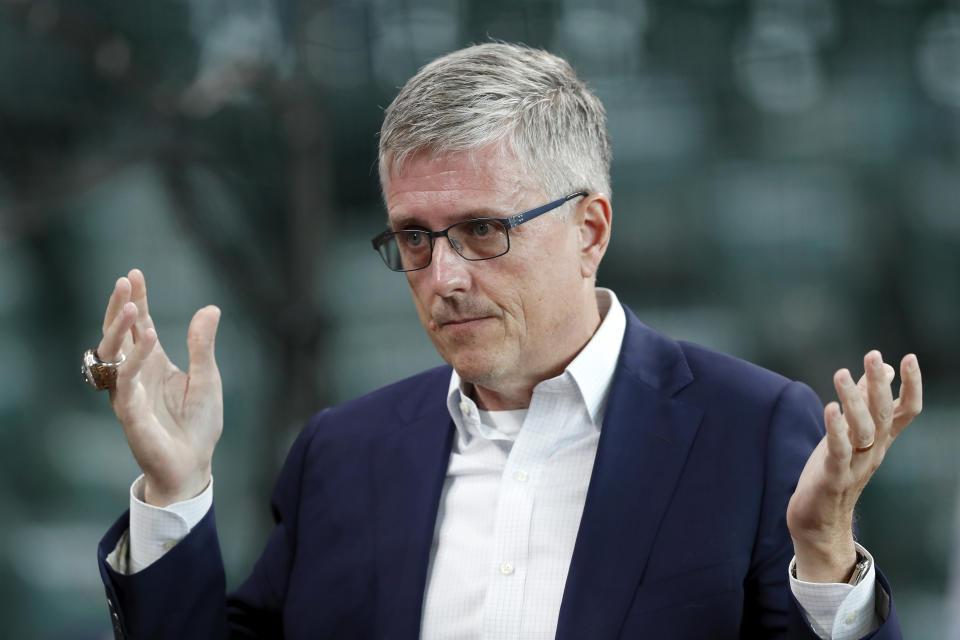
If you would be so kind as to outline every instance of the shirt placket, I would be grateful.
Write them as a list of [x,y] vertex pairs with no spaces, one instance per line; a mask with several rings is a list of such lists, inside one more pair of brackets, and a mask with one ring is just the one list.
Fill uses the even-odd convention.
[[525,444],[523,429],[512,448],[499,483],[497,506],[495,519],[491,576],[485,604],[484,627],[483,638],[491,640],[511,640],[519,638],[522,619],[522,610],[529,563],[529,541],[535,498],[533,478],[539,466],[540,453]]
[[526,419],[509,454],[499,485],[494,531],[492,576],[485,603],[483,640],[515,640],[520,638],[523,623],[525,591],[529,586],[527,578],[532,563],[530,537],[536,499],[537,479],[556,448],[556,442],[566,426],[560,417],[569,414],[557,404],[563,402],[563,392],[569,392],[572,381],[565,380],[549,393],[535,393]]

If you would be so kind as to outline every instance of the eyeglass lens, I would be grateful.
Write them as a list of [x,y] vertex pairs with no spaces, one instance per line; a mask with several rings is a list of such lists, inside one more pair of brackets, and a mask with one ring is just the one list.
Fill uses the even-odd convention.
[[[509,248],[508,232],[500,221],[486,219],[474,219],[455,224],[445,231],[451,246],[466,260],[483,260],[503,255]],[[393,233],[392,238],[378,247],[390,269],[406,271],[423,268],[430,263],[433,247],[433,240],[426,232],[418,230],[403,230]]]

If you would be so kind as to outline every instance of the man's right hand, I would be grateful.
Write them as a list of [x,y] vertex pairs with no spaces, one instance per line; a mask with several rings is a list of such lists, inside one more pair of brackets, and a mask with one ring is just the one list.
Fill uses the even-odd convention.
[[103,337],[97,349],[98,356],[104,361],[113,362],[119,360],[122,352],[127,358],[119,367],[116,385],[110,392],[111,404],[124,429],[133,454],[145,476],[145,501],[160,507],[199,495],[210,481],[213,451],[222,431],[223,419],[222,385],[214,354],[214,343],[221,312],[216,306],[204,307],[195,313],[188,330],[189,370],[186,374],[173,364],[162,349],[148,309],[145,279],[139,269],[132,269],[127,276],[119,278],[108,303],[103,326]]

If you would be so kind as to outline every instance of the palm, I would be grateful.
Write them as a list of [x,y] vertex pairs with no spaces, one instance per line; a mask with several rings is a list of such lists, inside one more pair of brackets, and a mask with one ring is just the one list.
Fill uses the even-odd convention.
[[132,453],[146,476],[147,502],[165,503],[191,497],[201,491],[209,479],[212,454],[222,430],[222,392],[219,374],[213,356],[213,342],[220,311],[213,307],[202,308],[193,318],[188,333],[188,346],[190,350],[190,370],[186,374],[172,363],[159,343],[147,309],[145,284],[139,271],[132,271],[129,279],[130,290],[120,281],[108,307],[103,340],[98,350],[104,359],[112,359],[120,349],[129,359],[120,369],[116,387],[111,393],[111,403],[124,428]]
[[[858,474],[849,462],[853,460],[852,456],[845,461],[829,454],[826,437],[818,445],[808,459],[802,472],[795,491],[789,502],[787,512],[787,523],[791,532],[814,531],[822,527],[824,522],[833,522],[844,521],[845,514],[851,514],[868,478]],[[825,500],[827,496],[834,499]]]
[[190,377],[172,363],[158,343],[146,361],[132,390],[131,404],[144,419],[136,424],[136,433],[128,432],[128,436],[135,437],[138,443],[133,453],[144,472],[165,484],[175,485],[189,474],[189,470],[203,458],[210,458],[222,428],[222,396],[218,383],[214,389],[209,385],[190,385]]

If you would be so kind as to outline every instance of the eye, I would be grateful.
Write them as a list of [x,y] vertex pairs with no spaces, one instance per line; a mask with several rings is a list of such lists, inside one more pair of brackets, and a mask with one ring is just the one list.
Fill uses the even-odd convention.
[[469,227],[470,232],[473,236],[481,238],[488,236],[493,232],[492,225],[486,221],[478,220],[470,224]]
[[415,248],[420,247],[426,240],[424,233],[417,231],[405,231],[402,235],[404,242],[408,247]]

